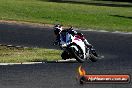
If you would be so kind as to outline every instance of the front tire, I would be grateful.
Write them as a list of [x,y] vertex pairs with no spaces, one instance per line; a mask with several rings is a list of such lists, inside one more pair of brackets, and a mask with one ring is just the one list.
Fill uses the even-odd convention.
[[82,49],[77,45],[74,46],[78,48],[78,52],[74,47],[70,47],[72,56],[79,62],[82,63],[85,61]]
[[98,56],[95,50],[90,50],[90,58],[89,58],[92,62],[96,62],[98,60]]

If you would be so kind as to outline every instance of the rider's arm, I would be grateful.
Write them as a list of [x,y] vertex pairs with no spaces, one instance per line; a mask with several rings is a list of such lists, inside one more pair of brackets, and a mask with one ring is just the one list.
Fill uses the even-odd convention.
[[54,41],[54,45],[59,45],[60,43],[60,36],[59,34],[56,38],[55,43]]
[[78,32],[71,28],[66,30],[68,30],[68,34],[69,33],[73,35],[76,35],[77,33]]

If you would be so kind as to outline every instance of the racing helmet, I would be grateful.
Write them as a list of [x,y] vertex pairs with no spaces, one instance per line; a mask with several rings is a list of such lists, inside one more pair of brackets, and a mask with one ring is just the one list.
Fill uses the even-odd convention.
[[58,24],[54,26],[54,34],[57,35],[62,31],[62,26]]

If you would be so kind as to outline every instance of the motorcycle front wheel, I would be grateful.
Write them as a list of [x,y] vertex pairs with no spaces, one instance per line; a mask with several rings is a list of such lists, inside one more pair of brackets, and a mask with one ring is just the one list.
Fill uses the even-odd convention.
[[[74,47],[73,46],[71,47],[70,48],[72,56],[79,62],[82,63],[85,61],[82,49],[77,45],[74,45]],[[75,46],[77,49],[74,48]]]
[[94,50],[90,50],[90,58],[89,58],[92,62],[96,62],[98,60],[98,56],[95,50],[93,49]]

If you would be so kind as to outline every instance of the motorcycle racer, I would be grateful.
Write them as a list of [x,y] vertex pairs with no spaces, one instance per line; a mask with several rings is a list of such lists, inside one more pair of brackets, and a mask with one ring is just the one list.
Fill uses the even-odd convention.
[[91,48],[92,48],[92,46],[86,39],[82,33],[79,33],[72,28],[72,27],[68,29],[63,29],[61,25],[58,24],[54,26],[54,33],[56,37],[56,39],[54,43],[55,45],[59,45],[60,43],[60,34],[62,33],[66,33],[67,32],[72,35],[75,36],[75,35],[79,38],[85,43],[86,47]]

